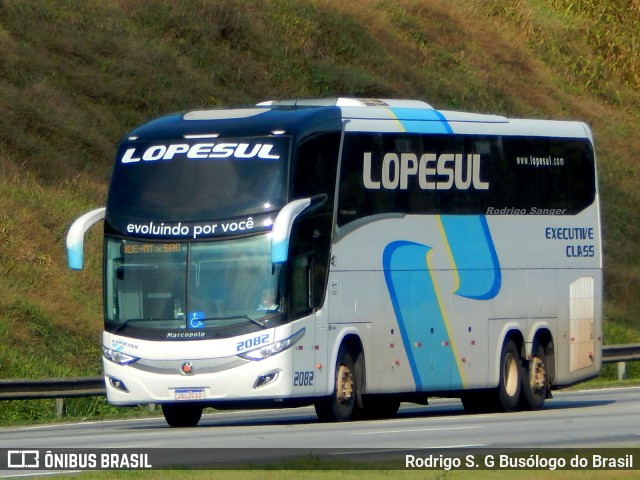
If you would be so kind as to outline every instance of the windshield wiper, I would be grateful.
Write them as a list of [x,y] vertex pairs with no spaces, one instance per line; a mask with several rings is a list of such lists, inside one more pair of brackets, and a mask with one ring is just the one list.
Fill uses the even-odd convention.
[[210,317],[196,319],[200,321],[217,320],[223,320],[244,319],[249,320],[249,321],[258,325],[262,328],[267,328],[266,322],[262,322],[247,315],[232,315],[228,316]]
[[144,322],[167,321],[172,321],[177,319],[157,318],[133,318],[127,320],[122,323],[115,329],[113,333],[117,333],[121,331],[132,322]]
[[[266,324],[269,320],[278,314],[266,315],[263,321],[252,318],[248,315],[235,315],[212,317],[200,318],[194,319],[201,322],[212,320],[224,320],[245,319],[259,326],[264,329],[269,328]],[[179,321],[183,326],[185,320],[169,318],[133,318],[125,321],[116,328],[113,333],[119,333],[132,323],[137,322],[174,321]]]

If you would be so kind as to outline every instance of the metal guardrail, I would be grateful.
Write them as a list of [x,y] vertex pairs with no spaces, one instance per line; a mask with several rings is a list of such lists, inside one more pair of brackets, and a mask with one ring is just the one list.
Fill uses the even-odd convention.
[[[40,380],[32,380],[16,379],[0,380],[0,400],[14,400],[60,398],[85,397],[92,396],[104,396],[106,393],[104,377],[94,377],[55,378]],[[603,347],[602,351],[603,363],[622,363],[632,361],[640,361],[640,344],[626,344],[624,345],[608,345]]]
[[603,346],[602,351],[603,363],[612,363],[634,361],[640,361],[640,344],[622,344],[620,345],[611,345]]
[[106,395],[106,390],[103,376],[99,377],[86,377],[54,378],[39,380],[12,379],[4,380],[0,380],[0,400],[15,400],[38,399],[83,397],[94,396],[102,396]]

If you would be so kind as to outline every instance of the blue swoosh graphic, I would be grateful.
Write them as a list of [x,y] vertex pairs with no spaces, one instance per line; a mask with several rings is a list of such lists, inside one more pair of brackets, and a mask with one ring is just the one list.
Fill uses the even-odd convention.
[[459,278],[459,287],[455,294],[466,298],[481,300],[487,300],[495,297],[501,288],[501,270],[495,249],[485,217],[480,215],[474,216],[468,216],[442,215],[441,220]]
[[[438,294],[442,289],[434,283],[434,278],[427,258],[436,251],[430,246],[408,241],[396,241],[387,245],[383,253],[383,268],[387,287],[408,357],[412,374],[417,390],[459,389],[464,387],[463,377],[456,356],[454,339],[451,338],[445,306]],[[480,301],[493,298],[499,293],[501,285],[500,266],[485,216],[441,216],[440,219],[454,266],[451,267],[458,275],[459,283],[457,290],[453,293],[457,296]]]

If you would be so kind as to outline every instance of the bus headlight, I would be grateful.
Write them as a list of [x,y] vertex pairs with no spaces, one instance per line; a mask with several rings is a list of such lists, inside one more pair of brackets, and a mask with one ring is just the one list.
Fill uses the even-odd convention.
[[102,348],[103,352],[103,356],[110,361],[120,365],[128,365],[140,359],[138,358],[103,346]]
[[270,357],[288,349],[296,343],[305,333],[305,328],[302,328],[288,338],[273,343],[238,355],[239,356],[248,360],[259,361]]

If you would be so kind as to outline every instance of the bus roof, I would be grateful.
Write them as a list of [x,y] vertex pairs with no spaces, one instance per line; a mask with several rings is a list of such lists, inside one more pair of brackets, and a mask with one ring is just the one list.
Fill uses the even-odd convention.
[[341,130],[345,124],[346,131],[423,133],[446,134],[526,135],[580,137],[592,137],[587,126],[579,122],[538,120],[509,119],[503,116],[434,109],[431,105],[420,100],[347,98],[298,99],[267,101],[253,106],[233,108],[198,110],[164,116],[151,121],[137,128],[128,134],[129,140],[140,139],[212,138],[260,136],[285,134],[292,135],[301,134],[306,135],[314,131]]

